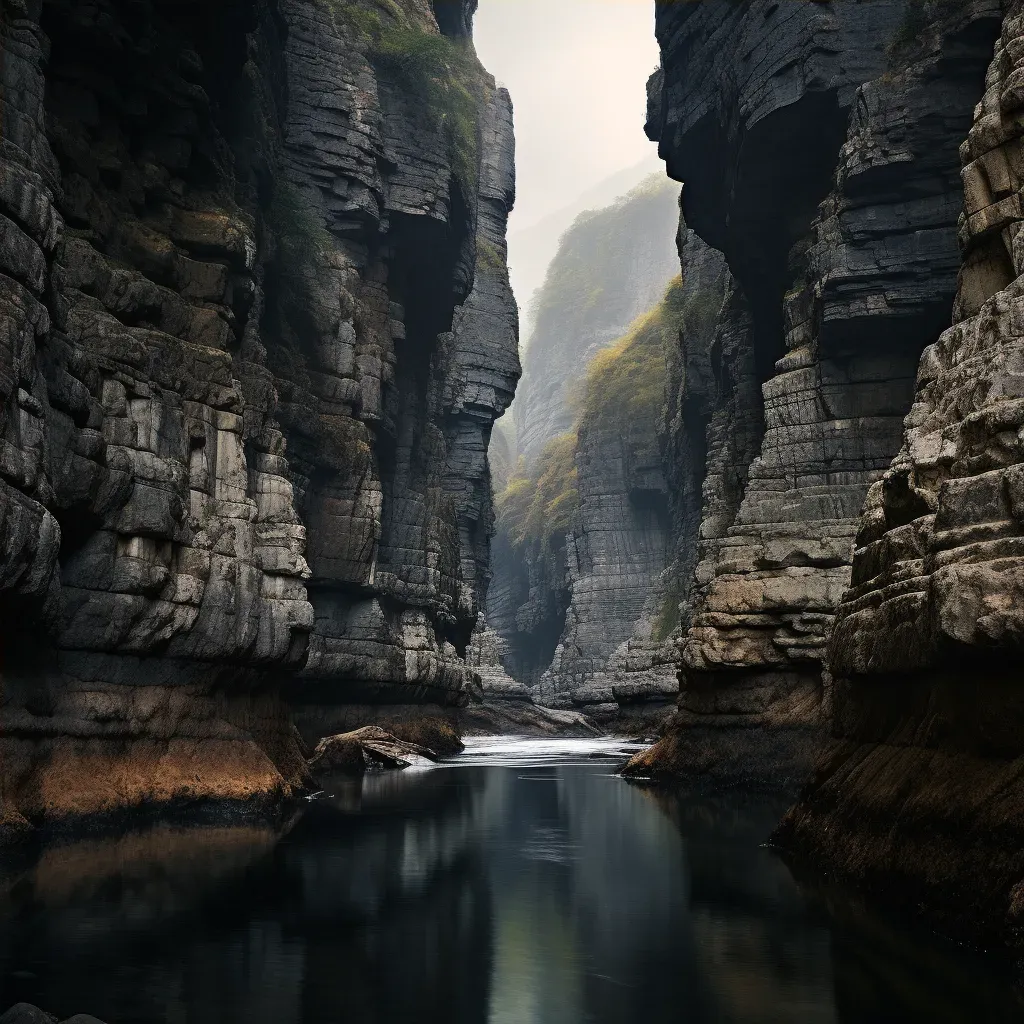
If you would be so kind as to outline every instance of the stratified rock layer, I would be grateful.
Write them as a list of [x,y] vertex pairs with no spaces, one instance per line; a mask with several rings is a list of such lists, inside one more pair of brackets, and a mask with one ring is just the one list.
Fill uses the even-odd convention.
[[[859,513],[869,487],[882,476],[899,447],[901,420],[911,401],[914,368],[921,351],[938,336],[952,300],[956,281],[957,149],[977,99],[1001,9],[995,0],[925,6],[925,23],[908,36],[905,3],[779,4],[756,1],[744,4],[663,5],[657,17],[664,67],[652,81],[649,123],[671,175],[685,181],[684,210],[689,227],[725,254],[736,283],[720,319],[713,363],[718,393],[710,420],[696,584],[682,645],[680,717],[670,759],[675,769],[796,778],[809,767],[823,719],[821,662],[836,608],[847,586]],[[755,735],[764,729],[791,736],[782,746]],[[742,730],[734,736],[703,735],[704,730]]]
[[[494,584],[487,599],[487,621],[504,640],[504,666],[516,679],[538,687],[537,698],[545,703],[563,698],[568,689],[587,679],[630,634],[652,582],[666,564],[665,489],[655,430],[639,431],[645,436],[619,442],[617,427],[605,427],[576,443],[572,435],[589,363],[624,336],[637,318],[657,305],[678,268],[673,242],[679,189],[672,182],[652,178],[603,209],[582,213],[563,237],[536,302],[537,320],[524,355],[524,374],[514,407],[515,451],[504,458],[523,457],[519,470],[529,475],[546,458],[549,443],[575,448],[584,516],[571,539],[565,522],[541,539],[533,536],[514,541],[500,519],[493,547]],[[581,594],[594,579],[601,612],[591,615]],[[505,455],[501,441],[491,447],[495,457]],[[566,475],[565,464],[558,464],[558,476]],[[581,614],[568,611],[572,601]]]
[[[491,423],[510,401],[518,371],[515,310],[505,270],[504,228],[514,189],[510,102],[476,64],[466,34],[471,5],[408,1],[368,21],[352,3],[251,0],[195,6],[59,0],[13,0],[0,14],[0,467],[3,810],[10,827],[157,802],[278,797],[303,779],[302,761],[284,699],[309,708],[370,702],[459,704],[475,679],[462,657],[488,577],[486,542],[492,518],[486,452]],[[480,104],[478,124],[459,138],[391,49],[426,39],[449,48]]]
[[[684,228],[679,237],[683,278],[671,286],[660,304],[632,329],[623,352],[591,381],[579,427],[576,457],[580,506],[569,549],[571,599],[561,640],[552,663],[537,688],[541,701],[577,704],[595,717],[648,731],[669,713],[678,693],[677,667],[681,604],[688,599],[700,512],[703,443],[714,385],[709,359],[728,275],[722,256]],[[626,362],[638,376],[649,360],[648,376],[656,377],[646,410],[626,411],[602,395]],[[627,391],[640,390],[646,382],[640,378]]]
[[961,149],[966,207],[959,227],[963,259],[953,326],[926,350],[919,366],[914,404],[905,421],[903,447],[887,473],[872,488],[857,540],[851,587],[842,600],[828,650],[828,667],[834,679],[833,730],[837,738],[778,837],[798,858],[822,864],[954,929],[1019,944],[1024,933],[1024,713],[1019,684],[1024,618],[1024,471],[1024,389],[1021,317],[1024,288],[1021,196],[1024,147],[1024,4],[1009,4],[973,127]]

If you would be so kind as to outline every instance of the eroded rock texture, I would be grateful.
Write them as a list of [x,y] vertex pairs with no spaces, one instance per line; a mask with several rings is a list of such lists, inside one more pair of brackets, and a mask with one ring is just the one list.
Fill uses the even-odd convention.
[[797,855],[812,858],[952,927],[1020,943],[1024,886],[1021,715],[1019,672],[1022,626],[1021,445],[1024,403],[1020,318],[1024,259],[1020,245],[1024,91],[1024,4],[1009,3],[974,124],[961,148],[965,205],[959,228],[963,259],[952,327],[927,348],[920,362],[913,405],[905,421],[902,448],[888,472],[872,487],[857,539],[852,582],[839,607],[826,661],[834,679],[834,748],[820,762],[814,780],[784,825],[781,837]]
[[977,100],[1001,12],[997,0],[912,5],[917,22],[904,2],[782,4],[753,2],[662,6],[657,16],[664,68],[652,81],[649,125],[672,176],[685,181],[684,210],[689,227],[726,256],[735,281],[721,316],[711,362],[719,392],[709,422],[699,556],[691,613],[683,639],[679,729],[654,756],[685,770],[800,777],[809,765],[822,719],[822,657],[836,608],[848,584],[858,517],[869,487],[880,479],[900,445],[902,417],[910,406],[917,357],[939,334],[953,299],[957,271],[956,220],[960,205],[957,150]]
[[[283,698],[316,709],[360,701],[459,703],[474,678],[461,659],[487,578],[486,543],[491,517],[486,451],[491,422],[510,400],[517,374],[515,311],[504,266],[504,224],[514,191],[510,103],[464,49],[471,4],[402,3],[370,32],[355,3],[249,0],[183,6],[158,2],[12,0],[2,11],[0,186],[0,472],[3,809],[10,827],[153,802],[279,796],[302,779],[302,761]],[[439,23],[463,58],[481,109],[461,153],[439,113],[377,39],[440,40]]]

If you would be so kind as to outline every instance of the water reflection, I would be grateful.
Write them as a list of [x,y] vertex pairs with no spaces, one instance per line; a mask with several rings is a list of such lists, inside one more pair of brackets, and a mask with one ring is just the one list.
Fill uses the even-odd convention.
[[362,787],[338,779],[282,833],[258,828],[158,829],[142,835],[65,844],[0,874],[0,1008],[24,998],[64,1016],[86,1010],[114,1024],[234,1022],[288,1024],[352,1021],[386,1024],[619,1024],[623,1022],[830,1022],[1018,1020],[1024,1006],[998,963],[888,925],[836,894],[803,896],[782,864],[759,845],[781,813],[780,805],[741,795],[668,801],[613,777],[611,745],[514,746],[506,742],[473,750],[455,766],[371,777]]

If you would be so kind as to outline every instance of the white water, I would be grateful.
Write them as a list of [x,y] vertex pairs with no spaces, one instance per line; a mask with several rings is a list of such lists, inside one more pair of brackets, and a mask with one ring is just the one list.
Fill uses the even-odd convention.
[[465,749],[461,754],[445,759],[440,764],[449,766],[542,767],[592,763],[596,761],[621,762],[644,748],[644,744],[613,737],[591,737],[578,739],[502,736],[498,737],[469,737],[464,740]]

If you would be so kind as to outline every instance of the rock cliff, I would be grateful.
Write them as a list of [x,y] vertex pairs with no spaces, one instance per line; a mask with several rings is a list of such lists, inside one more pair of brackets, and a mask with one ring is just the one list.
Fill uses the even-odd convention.
[[839,605],[826,659],[833,681],[833,746],[819,763],[813,780],[778,836],[795,857],[828,867],[953,929],[1019,945],[1024,934],[1024,865],[1021,806],[1024,793],[1019,672],[1022,634],[1022,413],[1020,311],[1024,287],[1020,205],[1024,94],[1024,4],[1009,2],[974,123],[961,147],[964,210],[958,227],[962,261],[952,327],[926,349],[918,367],[913,405],[904,423],[902,447],[887,473],[872,486],[857,538],[852,583]]
[[668,281],[678,272],[671,226],[677,215],[678,187],[656,175],[603,209],[582,213],[563,235],[536,300],[534,326],[524,350],[523,378],[513,410],[518,450],[529,462],[537,457],[547,442],[571,429],[574,421],[573,390],[590,358],[621,337],[634,320],[658,303]]
[[656,18],[664,65],[651,82],[648,132],[658,139],[671,176],[683,181],[686,222],[705,242],[724,253],[734,280],[718,323],[711,361],[715,390],[707,433],[699,550],[692,606],[684,616],[680,711],[675,733],[635,767],[798,779],[808,770],[823,722],[822,658],[835,611],[850,581],[854,542],[867,489],[880,480],[900,446],[902,417],[911,406],[915,366],[948,319],[957,277],[956,224],[960,206],[957,151],[979,96],[1001,13],[997,0],[948,3],[783,4],[755,1],[739,4],[662,5]]
[[229,0],[198,6],[116,0],[10,0],[0,15],[0,324],[0,594],[3,701],[0,722],[2,824],[12,829],[148,803],[277,797],[302,780],[303,765],[286,701],[309,739],[363,702],[461,704],[477,679],[463,659],[488,578],[487,542],[492,516],[486,452],[492,423],[511,399],[518,373],[516,310],[508,285],[503,232],[515,192],[510,101],[478,65],[468,35],[474,3],[413,0],[383,6],[351,0]]
[[[536,303],[536,325],[524,354],[524,375],[513,410],[515,423],[514,453],[522,460],[508,472],[493,550],[494,584],[487,599],[487,620],[504,641],[504,665],[518,680],[536,685],[556,660],[567,667],[546,676],[537,697],[547,703],[589,675],[630,633],[652,582],[667,562],[663,523],[666,505],[655,424],[646,424],[624,447],[616,441],[619,425],[612,419],[596,428],[587,441],[575,436],[588,365],[616,347],[635,319],[655,307],[678,267],[673,241],[679,188],[669,181],[648,180],[606,208],[581,214],[563,237]],[[600,622],[591,617],[590,638],[577,643],[565,616],[582,577],[594,578],[610,602]],[[610,550],[618,567],[592,574],[591,563],[603,565]],[[577,526],[590,531],[594,545],[585,549],[583,532],[569,537]],[[575,515],[582,500],[587,526]],[[573,653],[563,659],[567,643]]]
[[[683,276],[671,285],[661,303],[633,327],[623,340],[591,362],[583,386],[575,458],[580,498],[568,550],[571,597],[564,630],[551,665],[537,690],[546,702],[571,702],[602,718],[641,718],[637,725],[658,715],[648,704],[669,710],[678,692],[676,672],[679,608],[692,574],[692,552],[696,538],[685,531],[699,505],[700,487],[688,478],[686,461],[690,445],[677,435],[686,429],[677,410],[687,401],[694,402],[709,378],[698,367],[707,363],[716,315],[722,303],[726,271],[720,256],[685,229],[680,235]],[[691,393],[688,400],[680,394],[684,380]],[[672,456],[683,456],[677,467]]]
[[[678,329],[669,342],[662,412],[654,433],[666,490],[664,529],[666,559],[657,575],[632,596],[640,610],[629,633],[587,683],[571,692],[574,705],[597,717],[614,719],[620,725],[660,728],[678,696],[678,645],[682,630],[688,625],[701,514],[708,425],[719,394],[711,358],[725,301],[732,284],[723,256],[682,224],[678,238],[682,272]],[[600,620],[611,596],[600,583],[603,567],[597,563],[598,579],[579,593],[598,595],[597,616]],[[625,560],[616,554],[605,563],[612,571]],[[618,552],[617,543],[608,550]]]

